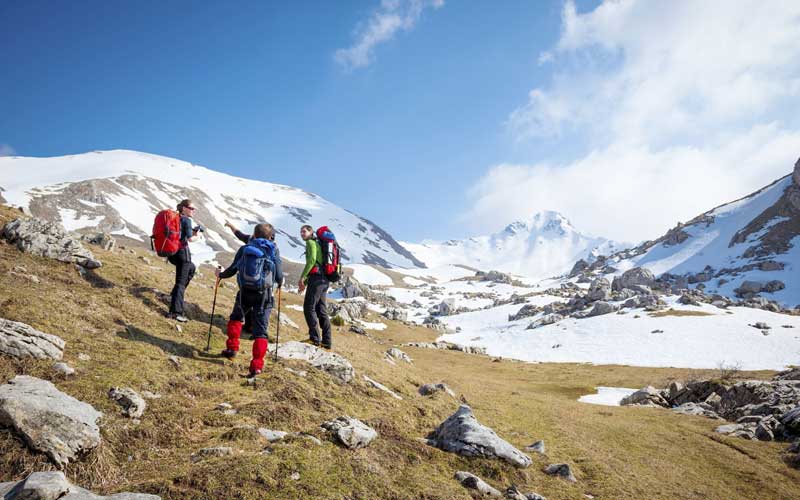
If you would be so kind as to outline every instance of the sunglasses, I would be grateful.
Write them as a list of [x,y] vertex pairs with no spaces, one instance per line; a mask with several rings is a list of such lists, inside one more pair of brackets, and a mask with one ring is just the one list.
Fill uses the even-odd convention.
[[196,210],[196,207],[186,206],[185,208],[189,210],[193,210],[192,211]]

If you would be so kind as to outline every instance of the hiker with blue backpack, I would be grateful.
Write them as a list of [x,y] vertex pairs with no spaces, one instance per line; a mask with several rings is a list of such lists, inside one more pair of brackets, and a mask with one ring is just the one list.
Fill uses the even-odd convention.
[[248,377],[252,377],[261,373],[264,366],[264,359],[268,348],[267,329],[270,314],[274,304],[272,289],[273,285],[282,285],[283,277],[280,255],[274,242],[274,228],[269,224],[257,224],[249,241],[237,251],[233,263],[225,270],[216,269],[215,273],[218,279],[225,279],[236,275],[239,286],[239,292],[227,326],[227,337],[226,348],[221,354],[231,360],[239,352],[241,332],[245,315],[248,311],[253,311],[253,333],[254,339]]
[[[303,309],[309,332],[309,339],[302,342],[312,344],[328,350],[332,349],[332,336],[330,319],[327,311],[326,296],[330,282],[339,280],[341,272],[339,257],[340,251],[334,235],[327,226],[322,226],[315,232],[311,225],[303,225],[300,232],[301,237],[306,243],[306,263],[298,283],[299,294],[305,292]],[[318,324],[322,332],[321,339]]]

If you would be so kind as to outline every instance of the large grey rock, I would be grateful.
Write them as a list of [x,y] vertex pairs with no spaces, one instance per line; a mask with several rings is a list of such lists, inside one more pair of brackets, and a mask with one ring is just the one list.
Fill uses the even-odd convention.
[[36,218],[20,218],[7,223],[4,227],[0,235],[10,243],[16,245],[18,249],[24,252],[65,262],[77,264],[88,269],[94,269],[100,267],[101,263],[76,239],[69,236],[60,224],[53,222],[49,222]]
[[335,301],[330,301],[328,304],[328,310],[330,317],[337,316],[337,315],[345,321],[351,323],[364,317],[368,310],[366,301],[362,300],[358,300],[346,299],[347,300]]
[[610,300],[612,295],[611,290],[611,283],[605,278],[596,278],[591,284],[586,296],[587,300],[592,301],[605,301]]
[[49,359],[58,360],[62,359],[65,341],[57,336],[39,331],[24,323],[12,321],[0,318],[0,353],[17,358],[30,357],[38,359]]
[[526,304],[516,312],[518,313],[508,315],[508,321],[514,321],[525,318],[533,316],[537,314],[541,311],[541,308],[533,304]]
[[[291,359],[304,361],[310,364],[314,367],[327,373],[342,383],[348,383],[353,379],[355,372],[350,362],[345,358],[335,353],[318,348],[312,345],[294,341],[278,344],[278,357],[284,359]],[[276,346],[276,344],[269,344],[269,352],[274,354]]]
[[387,308],[381,315],[387,319],[397,321],[405,321],[409,318],[407,312],[401,309],[395,308]]
[[124,415],[130,418],[141,418],[143,415],[147,405],[146,402],[137,392],[130,388],[122,388],[114,387],[109,390],[108,396],[122,407]]
[[622,275],[615,278],[612,284],[612,288],[615,290],[620,291],[627,288],[631,288],[635,285],[643,285],[652,289],[655,286],[656,282],[655,276],[649,269],[638,267],[624,272]]
[[23,480],[18,482],[0,483],[0,497],[9,500],[104,500],[160,500],[161,497],[155,495],[136,493],[119,493],[108,496],[100,496],[70,483],[66,478],[63,472],[34,472]]
[[552,314],[547,314],[529,324],[525,329],[535,329],[547,325],[554,324],[564,319],[564,316],[558,313],[550,313]]
[[343,298],[351,298],[360,297],[365,295],[361,283],[351,276],[347,275],[343,278],[341,287],[342,293]]
[[637,391],[630,395],[625,397],[620,401],[620,405],[625,406],[631,405],[644,406],[665,407],[669,407],[669,403],[664,398],[661,392],[651,386],[648,386]]
[[695,415],[715,419],[722,419],[713,409],[708,403],[698,403],[688,402],[671,409],[675,412],[686,415]]
[[322,428],[332,433],[336,438],[339,443],[350,449],[356,449],[368,446],[378,435],[377,431],[357,419],[346,416],[341,416],[334,420],[328,421],[322,424]]
[[468,405],[461,405],[459,409],[442,423],[429,437],[431,444],[443,450],[470,457],[480,457],[503,460],[517,467],[525,468],[531,465],[531,459],[506,441],[502,439],[491,429],[479,423]]
[[111,234],[103,232],[99,232],[92,236],[84,236],[81,238],[83,241],[87,241],[91,244],[99,246],[107,251],[113,251],[116,247],[117,242],[115,238]]
[[579,259],[574,265],[569,274],[568,277],[572,278],[584,272],[589,266],[588,262],[583,259]]
[[488,272],[482,272],[480,271],[476,273],[477,278],[478,276],[483,281],[487,281],[502,284],[513,284],[513,278],[508,274],[496,270],[492,270]]
[[481,497],[502,497],[501,492],[489,485],[481,479],[473,474],[463,471],[459,471],[455,473],[454,477],[463,487],[476,491]]
[[789,430],[797,434],[800,434],[800,404],[794,408],[788,411],[782,415],[781,419],[781,423]]
[[586,313],[585,317],[591,317],[608,314],[618,311],[618,306],[609,303],[604,301],[599,301],[595,303],[593,308],[587,313]]
[[63,467],[77,458],[80,453],[93,449],[100,444],[101,438],[97,421],[103,415],[90,405],[61,392],[50,382],[26,375],[18,375],[7,384],[0,386],[0,425],[12,428],[21,435],[30,447],[46,454],[58,466]]

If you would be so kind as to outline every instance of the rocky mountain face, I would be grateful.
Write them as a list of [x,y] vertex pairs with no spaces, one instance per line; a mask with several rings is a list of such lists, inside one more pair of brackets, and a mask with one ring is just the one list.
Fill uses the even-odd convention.
[[615,276],[635,267],[647,268],[664,280],[673,281],[678,288],[696,288],[730,297],[750,299],[763,293],[776,302],[790,306],[800,304],[800,178],[800,159],[792,173],[748,196],[705,212],[684,224],[679,224],[658,239],[600,258],[594,262],[578,261],[569,275],[588,282],[600,275]]
[[142,245],[149,244],[154,215],[163,208],[173,208],[183,198],[192,199],[198,208],[194,220],[206,228],[202,238],[191,246],[197,260],[212,261],[221,252],[233,252],[240,244],[223,225],[227,219],[247,233],[257,222],[268,221],[276,227],[282,255],[292,260],[301,260],[305,247],[298,234],[301,224],[328,225],[336,234],[342,248],[344,262],[376,264],[385,267],[425,267],[422,263],[379,226],[316,195],[293,187],[235,177],[175,159],[131,151],[117,150],[50,158],[0,157],[0,194],[2,202],[27,209],[33,215],[49,221],[60,221],[67,231],[90,232],[104,231]]
[[526,221],[513,222],[497,233],[460,240],[450,240],[445,242],[427,241],[419,244],[402,243],[409,250],[430,268],[448,264],[464,265],[483,270],[498,270],[532,278],[545,278],[569,271],[571,265],[578,259],[593,261],[599,255],[617,252],[628,245],[603,238],[584,235],[575,229],[567,218],[558,212],[546,211],[536,214]]

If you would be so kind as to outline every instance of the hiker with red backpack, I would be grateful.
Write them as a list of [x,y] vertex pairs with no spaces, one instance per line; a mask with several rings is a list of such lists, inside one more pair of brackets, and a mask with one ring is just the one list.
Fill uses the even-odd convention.
[[[303,342],[323,347],[328,350],[332,349],[332,342],[331,325],[327,309],[326,296],[331,281],[338,281],[341,272],[339,264],[339,248],[334,235],[326,226],[322,226],[315,232],[310,225],[303,225],[300,232],[301,237],[306,243],[306,264],[298,283],[299,293],[305,292],[303,311],[309,330],[309,339]],[[321,329],[321,340],[318,328],[318,324]]]
[[186,288],[194,276],[197,267],[191,262],[189,243],[203,230],[202,226],[192,227],[192,218],[196,209],[191,200],[184,199],[177,206],[177,211],[164,210],[158,213],[155,219],[151,244],[159,256],[167,257],[168,261],[176,267],[175,283],[171,293],[171,299],[169,311],[166,317],[182,322],[186,322],[184,298]]
[[281,261],[274,240],[274,228],[269,224],[256,224],[252,237],[248,238],[248,242],[238,250],[231,265],[225,270],[216,269],[215,273],[218,279],[225,279],[237,275],[239,290],[227,327],[227,336],[226,349],[221,352],[222,356],[233,359],[239,351],[241,334],[244,318],[247,312],[253,310],[253,334],[252,359],[250,363],[248,377],[256,376],[262,372],[264,365],[264,359],[268,348],[267,331],[269,317],[274,304],[272,289],[274,284],[280,286],[283,280]]

